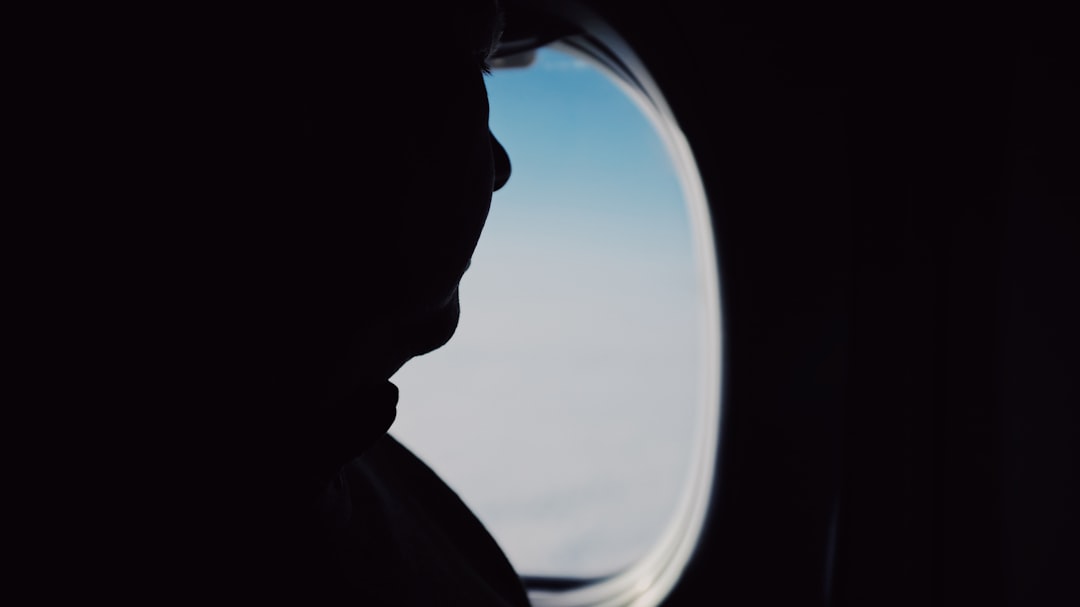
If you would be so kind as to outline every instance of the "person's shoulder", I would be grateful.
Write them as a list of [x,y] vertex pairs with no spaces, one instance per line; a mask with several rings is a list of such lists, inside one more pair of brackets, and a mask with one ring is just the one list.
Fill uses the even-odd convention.
[[459,497],[435,472],[401,443],[387,434],[346,467],[344,474],[353,508],[349,543],[344,552],[353,564],[354,581],[361,584],[361,590],[393,593],[393,601],[405,604],[458,604],[455,600],[472,605],[528,605],[528,600],[520,580],[506,556],[484,526]]

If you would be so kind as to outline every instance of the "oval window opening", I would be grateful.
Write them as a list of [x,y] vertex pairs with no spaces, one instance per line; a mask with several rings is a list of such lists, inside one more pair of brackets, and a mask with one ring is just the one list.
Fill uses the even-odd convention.
[[392,434],[433,468],[478,515],[523,576],[593,579],[623,571],[655,547],[683,509],[687,485],[700,473],[702,409],[717,392],[706,376],[716,372],[709,318],[715,317],[709,283],[702,279],[702,248],[675,164],[655,126],[620,86],[586,59],[552,48],[541,48],[530,66],[498,69],[488,79],[492,131],[509,153],[514,171],[508,184],[494,195],[491,212],[471,266],[461,285],[461,322],[449,345],[410,362],[392,378],[401,394]]

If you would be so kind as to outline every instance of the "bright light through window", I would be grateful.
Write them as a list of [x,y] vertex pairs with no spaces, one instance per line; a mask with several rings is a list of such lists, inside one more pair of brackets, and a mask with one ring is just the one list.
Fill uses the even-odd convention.
[[704,302],[686,206],[672,162],[650,122],[616,84],[584,60],[544,48],[530,68],[498,70],[488,78],[492,130],[508,150],[514,170],[508,186],[495,194],[489,219],[471,267],[461,286],[462,318],[457,334],[446,347],[408,363],[392,380],[400,387],[399,415],[390,432],[421,457],[454,488],[485,523],[521,574],[584,577],[608,575],[638,559],[657,541],[679,505],[691,465],[700,397]]

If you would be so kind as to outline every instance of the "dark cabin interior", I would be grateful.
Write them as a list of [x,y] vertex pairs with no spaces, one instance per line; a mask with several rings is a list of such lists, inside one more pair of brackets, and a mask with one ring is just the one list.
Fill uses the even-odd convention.
[[518,34],[514,26],[560,14],[588,36],[615,29],[655,78],[695,154],[712,210],[721,277],[725,357],[722,434],[714,501],[699,551],[666,604],[769,605],[1070,605],[1080,603],[1077,519],[1078,295],[1080,220],[1077,38],[1064,12],[1033,5],[967,8],[923,4],[892,7],[792,3],[513,2],[508,18],[509,38],[542,40],[557,24]]

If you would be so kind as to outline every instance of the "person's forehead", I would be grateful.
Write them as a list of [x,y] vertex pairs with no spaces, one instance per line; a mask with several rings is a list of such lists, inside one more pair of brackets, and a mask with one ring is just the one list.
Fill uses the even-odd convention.
[[[503,8],[499,0],[423,0],[417,4],[396,4],[404,21],[406,39],[402,42],[409,46],[424,47],[441,46],[445,50],[466,50],[472,53],[480,53],[486,56],[493,52],[502,33],[504,20]],[[402,7],[410,6],[411,10]]]
[[504,24],[504,15],[501,3],[497,0],[473,0],[473,4],[477,4],[474,21],[466,16],[466,27],[472,26],[476,28],[476,42],[481,50],[486,50],[488,54],[493,52],[498,43],[502,33]]

